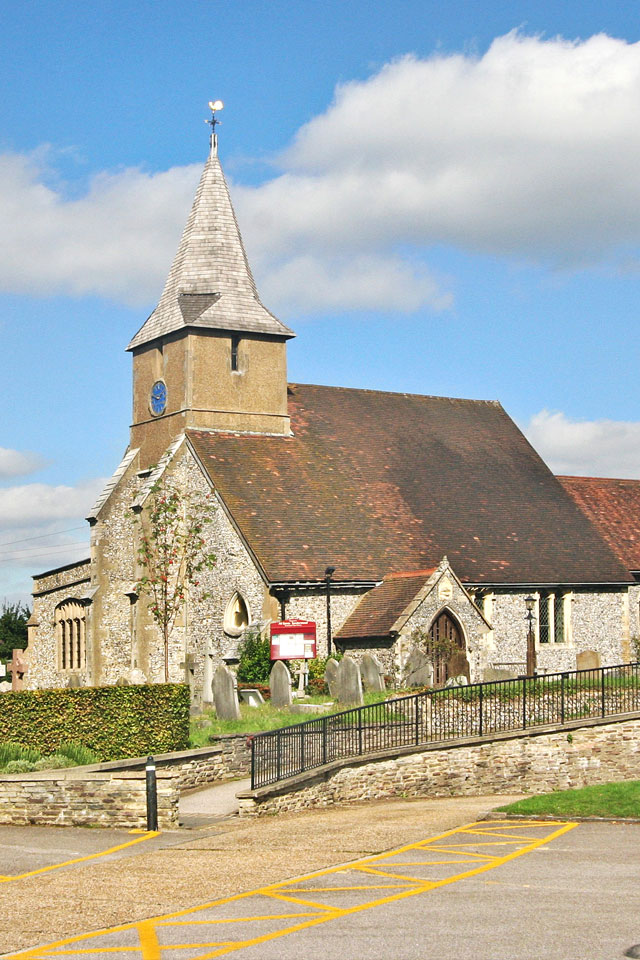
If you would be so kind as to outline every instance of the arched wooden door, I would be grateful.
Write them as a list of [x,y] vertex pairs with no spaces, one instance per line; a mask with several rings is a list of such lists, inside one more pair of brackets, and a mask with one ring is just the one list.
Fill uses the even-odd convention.
[[433,657],[434,669],[434,685],[443,686],[449,678],[464,674],[469,681],[470,676],[469,665],[465,652],[465,645],[461,628],[453,616],[447,611],[443,611],[434,621],[429,631],[428,652]]

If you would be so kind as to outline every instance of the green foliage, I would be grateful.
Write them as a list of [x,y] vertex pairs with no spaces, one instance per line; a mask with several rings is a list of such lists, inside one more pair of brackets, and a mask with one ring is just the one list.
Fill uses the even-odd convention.
[[35,763],[33,769],[37,771],[44,770],[61,769],[76,766],[75,762],[70,758],[59,753],[56,753],[43,758]]
[[26,773],[35,770],[36,765],[28,760],[20,759],[8,761],[3,771],[10,774],[13,773]]
[[38,761],[41,757],[40,751],[34,748],[26,747],[19,743],[9,741],[0,744],[0,767],[4,766],[8,763],[15,760],[24,760],[32,763]]
[[11,604],[5,600],[0,611],[0,661],[5,661],[11,659],[13,648],[25,649],[27,645],[27,622],[31,614],[29,608],[24,604],[17,603]]
[[528,798],[498,809],[502,811],[523,815],[552,815],[564,818],[593,816],[611,818],[621,817],[640,818],[640,781],[622,781],[624,782],[601,784],[582,788],[549,793]]
[[164,684],[54,690],[23,691],[6,693],[0,697],[0,741],[9,740],[34,748],[44,754],[63,752],[67,754],[69,743],[80,743],[91,751],[92,756],[102,761],[186,749],[188,745],[190,696],[188,687],[183,684]]
[[196,491],[185,491],[172,480],[162,477],[152,486],[142,513],[133,517],[139,533],[138,559],[143,572],[136,585],[137,594],[149,596],[150,602],[149,609],[163,636],[164,650],[165,683],[169,675],[169,637],[189,593],[203,597],[207,594],[199,590],[202,571],[213,569],[216,559],[214,554],[207,551],[203,528],[211,522],[216,508],[212,495],[203,495]]
[[72,741],[65,743],[60,743],[57,749],[57,754],[70,760],[74,766],[88,765],[97,763],[100,759],[95,752],[78,742]]
[[268,684],[271,666],[270,651],[270,637],[262,637],[258,631],[248,629],[240,646],[240,657],[237,672],[237,680],[245,683]]

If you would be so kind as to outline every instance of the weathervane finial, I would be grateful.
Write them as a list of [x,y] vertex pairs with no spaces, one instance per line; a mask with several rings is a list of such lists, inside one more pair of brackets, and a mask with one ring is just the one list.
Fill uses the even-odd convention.
[[210,146],[212,155],[217,155],[217,135],[215,132],[216,125],[222,122],[216,118],[216,111],[223,109],[224,105],[220,99],[213,101],[209,101],[208,105],[212,114],[211,119],[204,121],[211,126]]

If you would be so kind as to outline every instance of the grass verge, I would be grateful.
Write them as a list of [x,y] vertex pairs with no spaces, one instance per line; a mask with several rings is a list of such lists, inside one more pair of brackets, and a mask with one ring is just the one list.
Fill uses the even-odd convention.
[[497,809],[503,812],[524,815],[549,815],[561,817],[569,817],[640,818],[640,781],[625,781],[616,783],[608,783],[539,795],[525,799]]
[[[274,708],[268,702],[259,707],[251,707],[245,704],[240,704],[241,719],[229,721],[218,719],[212,710],[194,719],[191,724],[190,744],[193,748],[207,745],[215,736],[235,734],[249,734],[281,728],[340,712],[345,708],[339,704],[334,704],[327,713],[297,713],[285,708]],[[385,693],[365,693],[364,698],[365,704],[380,702],[389,695]],[[307,702],[326,703],[329,699],[325,697],[312,697]]]

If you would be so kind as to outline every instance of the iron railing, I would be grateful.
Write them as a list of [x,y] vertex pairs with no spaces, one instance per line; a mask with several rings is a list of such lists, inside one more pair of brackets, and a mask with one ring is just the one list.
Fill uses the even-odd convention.
[[577,721],[640,711],[640,662],[594,669],[550,674],[537,677],[487,682],[433,690],[359,707],[253,736],[251,740],[251,784],[253,789],[280,781],[337,760],[357,757],[396,748],[483,736],[547,725],[563,725]]

